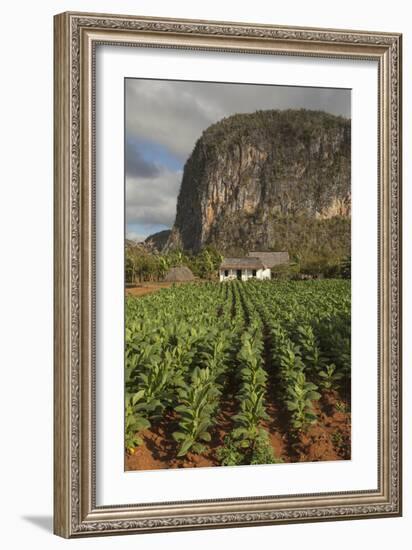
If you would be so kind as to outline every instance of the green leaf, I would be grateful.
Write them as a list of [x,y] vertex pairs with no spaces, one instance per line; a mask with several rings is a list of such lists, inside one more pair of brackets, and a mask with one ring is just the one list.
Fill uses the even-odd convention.
[[196,453],[202,453],[205,449],[204,445],[203,445],[200,443],[194,443],[193,448],[192,446],[192,451]]
[[307,397],[306,395],[307,399],[308,399],[312,401],[318,400],[321,398],[321,394],[318,392],[314,391],[310,391],[309,393],[308,391]]
[[210,442],[211,440],[211,434],[208,432],[203,432],[199,435],[199,439],[202,439],[203,441]]
[[235,428],[232,433],[234,438],[238,439],[239,438],[243,436],[248,434],[248,431],[244,428]]
[[185,412],[186,413],[191,412],[188,408],[187,406],[183,405],[179,405],[175,407],[175,411],[177,412],[181,412],[181,413]]
[[184,433],[180,432],[173,432],[172,436],[174,440],[178,442],[186,439],[186,435]]
[[149,428],[151,424],[150,423],[148,420],[142,417],[137,419],[134,425],[134,426],[137,432],[138,431]]
[[145,390],[143,389],[135,393],[132,397],[132,404],[134,405],[144,396],[145,392]]
[[190,449],[194,442],[193,438],[187,438],[182,444],[177,455],[177,457],[185,456]]

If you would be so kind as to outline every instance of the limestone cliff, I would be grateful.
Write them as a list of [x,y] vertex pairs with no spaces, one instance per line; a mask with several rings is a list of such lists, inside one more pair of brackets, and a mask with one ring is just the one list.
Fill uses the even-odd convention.
[[284,224],[285,219],[327,220],[335,217],[346,218],[350,217],[350,170],[351,130],[349,120],[319,111],[297,110],[269,110],[246,114],[238,114],[224,119],[205,130],[197,142],[191,155],[185,165],[180,191],[178,196],[176,219],[167,244],[168,248],[181,247],[186,250],[195,252],[210,243],[223,251],[252,248],[269,249],[276,246],[278,224]]

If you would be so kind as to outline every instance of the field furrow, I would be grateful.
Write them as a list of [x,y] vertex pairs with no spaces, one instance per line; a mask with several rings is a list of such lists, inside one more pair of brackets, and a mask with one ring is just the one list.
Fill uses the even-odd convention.
[[286,462],[349,459],[350,455],[350,282],[343,280],[288,282],[271,281],[261,282],[193,283],[171,287],[140,298],[128,297],[126,301],[126,362],[125,427],[126,469],[149,469],[175,467],[256,464]]

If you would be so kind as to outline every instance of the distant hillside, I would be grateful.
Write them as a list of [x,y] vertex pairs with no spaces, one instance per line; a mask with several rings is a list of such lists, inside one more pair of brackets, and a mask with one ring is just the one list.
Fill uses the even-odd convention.
[[146,238],[144,242],[148,245],[155,248],[156,250],[161,251],[165,246],[171,234],[171,230],[165,230],[158,232],[151,235]]
[[[343,255],[350,252],[351,150],[351,121],[319,111],[297,110],[269,110],[248,114],[238,114],[224,119],[205,130],[197,142],[191,155],[186,163],[177,203],[176,219],[171,233],[167,240],[166,249],[181,248],[187,251],[196,252],[206,245],[213,245],[224,253],[254,250],[287,250],[291,253],[298,252],[302,248],[314,254],[322,249],[326,255],[329,251]],[[153,236],[161,243],[165,232],[160,232],[161,237]]]

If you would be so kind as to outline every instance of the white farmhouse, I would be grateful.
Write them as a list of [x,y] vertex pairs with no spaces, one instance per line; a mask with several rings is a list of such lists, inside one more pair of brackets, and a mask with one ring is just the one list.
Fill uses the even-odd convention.
[[219,273],[220,281],[231,280],[236,279],[246,281],[251,278],[254,278],[262,280],[271,278],[271,273],[270,268],[266,268],[259,258],[245,257],[243,258],[224,258],[220,266]]
[[231,280],[237,279],[242,281],[246,281],[251,278],[255,278],[261,280],[271,279],[271,269],[279,265],[284,265],[289,263],[289,256],[287,252],[249,252],[247,257],[237,258],[224,258],[219,269],[219,278],[221,282]]

